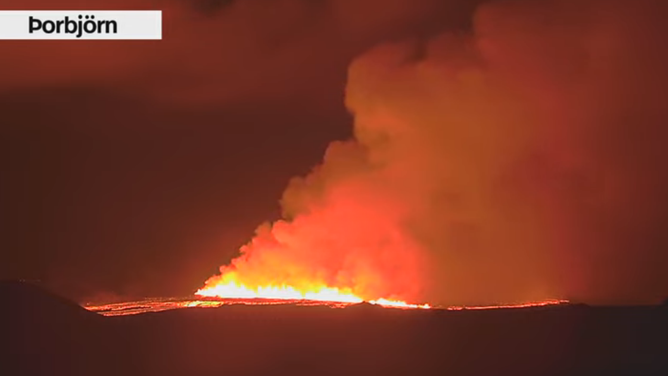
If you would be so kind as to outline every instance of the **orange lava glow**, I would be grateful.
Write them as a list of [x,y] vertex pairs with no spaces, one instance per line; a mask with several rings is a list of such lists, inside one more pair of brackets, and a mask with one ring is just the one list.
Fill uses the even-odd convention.
[[567,300],[550,299],[550,300],[512,304],[493,305],[487,306],[457,306],[447,307],[448,310],[478,310],[501,309],[526,308],[567,304],[570,302]]
[[[360,301],[350,302],[334,302],[321,300],[277,299],[247,298],[224,299],[216,298],[201,298],[187,297],[185,298],[152,298],[136,301],[102,304],[87,304],[83,307],[104,316],[125,316],[145,313],[166,311],[170,310],[196,307],[201,308],[215,308],[225,306],[241,305],[256,306],[275,306],[286,305],[309,306],[322,306],[337,309],[346,308],[356,304]],[[564,300],[544,300],[546,301],[530,302],[518,304],[486,306],[447,307],[444,309],[452,311],[507,309],[515,309],[562,305],[570,302]],[[412,305],[400,302],[384,300],[379,300],[370,303],[389,308],[432,308],[427,305]]]
[[[300,289],[290,286],[269,286],[249,287],[234,281],[230,281],[223,283],[219,283],[199,289],[195,294],[204,297],[230,299],[255,299],[253,298],[280,300],[305,300],[327,302],[350,303],[360,303],[365,300],[355,295],[348,289],[341,289],[318,285],[304,289]],[[381,298],[376,300],[368,300],[369,303],[385,307],[395,308],[416,309],[414,308],[428,309],[432,307],[427,304],[411,304],[401,301]]]
[[251,288],[241,284],[233,282],[229,282],[224,284],[219,284],[204,288],[197,291],[195,295],[206,297],[229,298],[241,298],[245,299],[254,298],[280,299],[289,300],[309,300],[335,302],[358,303],[364,301],[348,291],[323,286],[315,287],[307,291],[300,291],[290,286],[264,286]]

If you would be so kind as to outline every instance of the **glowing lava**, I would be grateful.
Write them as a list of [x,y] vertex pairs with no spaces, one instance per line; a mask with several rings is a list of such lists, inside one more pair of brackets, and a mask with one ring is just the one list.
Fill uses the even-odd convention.
[[560,305],[568,304],[571,303],[567,300],[555,299],[549,299],[549,300],[511,304],[506,304],[483,306],[455,306],[447,307],[447,310],[452,310],[456,311],[461,310],[479,310],[502,309],[508,309],[525,308],[540,307]]
[[[212,297],[226,299],[254,299],[252,298],[283,300],[305,300],[325,302],[356,303],[360,303],[365,300],[355,295],[348,289],[341,289],[324,286],[313,287],[306,290],[300,290],[291,286],[269,286],[249,287],[234,281],[227,281],[229,282],[215,284],[211,286],[207,286],[197,291],[195,294],[204,297]],[[418,305],[396,300],[382,299],[370,300],[369,303],[385,307],[400,308],[415,308],[428,309],[432,307],[427,304]]]
[[253,288],[234,282],[229,282],[224,284],[218,284],[210,287],[206,287],[197,291],[196,295],[206,297],[229,298],[239,298],[243,299],[256,298],[278,299],[289,300],[308,300],[334,302],[359,303],[364,300],[345,290],[339,290],[338,288],[320,287],[315,288],[310,291],[299,291],[293,287],[289,286],[264,286]]

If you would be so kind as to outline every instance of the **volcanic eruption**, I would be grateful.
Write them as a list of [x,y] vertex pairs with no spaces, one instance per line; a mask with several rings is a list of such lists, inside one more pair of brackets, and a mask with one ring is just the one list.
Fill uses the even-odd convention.
[[[588,1],[586,6],[567,1],[541,2],[540,6],[521,1],[490,3],[477,10],[473,35],[445,34],[426,42],[409,41],[384,44],[351,63],[345,101],[354,118],[354,138],[331,143],[322,162],[308,176],[292,179],[282,198],[283,219],[260,227],[238,257],[225,266],[196,293],[203,296],[308,299],[349,302],[372,301],[397,304],[422,303],[452,305],[517,303],[573,296],[588,301],[619,299],[619,290],[648,301],[661,296],[637,277],[633,263],[617,262],[632,250],[636,261],[655,257],[639,249],[657,236],[639,224],[659,218],[664,211],[652,200],[666,184],[666,172],[651,162],[664,150],[655,137],[666,133],[660,125],[667,111],[658,98],[665,97],[666,76],[652,66],[641,66],[639,62],[665,61],[665,56],[652,47],[653,31],[642,25],[658,25],[649,5],[640,4],[630,13],[618,2]],[[642,148],[638,155],[622,160],[615,152],[631,141]],[[644,100],[635,95],[641,87]]]

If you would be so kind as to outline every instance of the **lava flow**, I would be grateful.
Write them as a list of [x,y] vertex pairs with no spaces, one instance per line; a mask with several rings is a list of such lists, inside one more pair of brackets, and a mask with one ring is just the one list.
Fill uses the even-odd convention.
[[[358,300],[337,302],[313,299],[302,299],[293,294],[294,299],[285,298],[272,299],[252,297],[248,298],[231,298],[225,299],[214,297],[197,299],[192,297],[176,298],[152,298],[134,301],[104,304],[85,304],[84,308],[105,316],[123,316],[195,307],[204,308],[215,308],[223,306],[243,305],[252,306],[275,306],[286,305],[309,306],[325,306],[335,309],[348,307],[361,302]],[[514,304],[480,306],[457,306],[445,307],[444,309],[450,311],[510,309],[530,308],[561,305],[570,303],[565,300],[547,300]],[[383,307],[406,308],[431,308],[426,305],[419,306],[398,302],[379,300],[374,303]],[[211,291],[201,292],[213,295]],[[335,296],[328,299],[336,299]]]

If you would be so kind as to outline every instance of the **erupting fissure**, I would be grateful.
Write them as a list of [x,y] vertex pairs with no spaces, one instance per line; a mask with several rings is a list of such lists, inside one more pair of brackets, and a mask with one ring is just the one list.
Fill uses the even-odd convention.
[[[208,285],[196,292],[196,295],[204,297],[229,298],[247,299],[258,298],[288,300],[307,300],[327,302],[354,303],[360,303],[366,301],[355,295],[348,289],[339,289],[322,285],[305,290],[300,290],[288,285],[278,286],[270,286],[249,287],[240,283],[229,281],[231,282]],[[432,307],[427,304],[411,304],[402,301],[380,298],[381,299],[369,300],[368,303],[385,307],[404,308],[415,308],[428,309]]]

